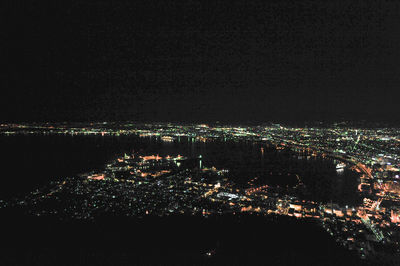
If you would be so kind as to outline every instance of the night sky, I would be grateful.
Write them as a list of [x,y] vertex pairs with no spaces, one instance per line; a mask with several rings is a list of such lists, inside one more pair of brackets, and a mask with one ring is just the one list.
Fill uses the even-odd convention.
[[400,83],[400,3],[396,1],[282,1],[202,1],[75,1],[36,1],[8,0],[2,2],[5,12],[0,49],[1,61],[6,70],[1,72],[0,121],[93,121],[116,120],[153,121],[183,121],[187,122],[208,121],[247,122],[313,120],[381,120],[400,121],[398,90]]

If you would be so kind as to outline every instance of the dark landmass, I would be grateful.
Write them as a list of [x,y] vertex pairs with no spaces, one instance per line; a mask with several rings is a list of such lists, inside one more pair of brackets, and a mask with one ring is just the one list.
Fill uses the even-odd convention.
[[[347,251],[326,235],[322,228],[313,223],[300,221],[286,217],[246,215],[241,216],[235,215],[211,216],[207,218],[196,216],[145,217],[140,219],[106,216],[97,218],[94,222],[80,221],[63,221],[47,218],[30,217],[2,212],[4,225],[1,233],[2,237],[1,261],[6,265],[121,265],[180,264],[184,265],[201,264],[230,265],[270,264],[279,265],[358,265],[362,262],[356,255]],[[207,256],[206,252],[212,252],[213,256]]]

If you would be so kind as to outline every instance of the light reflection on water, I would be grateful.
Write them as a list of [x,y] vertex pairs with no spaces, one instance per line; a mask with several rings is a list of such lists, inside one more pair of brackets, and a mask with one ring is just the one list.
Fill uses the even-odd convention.
[[193,138],[181,137],[171,142],[163,141],[158,137],[146,137],[122,136],[118,137],[106,136],[17,136],[7,137],[1,136],[0,141],[2,148],[2,167],[13,174],[8,183],[2,189],[3,194],[11,194],[23,191],[29,191],[56,178],[75,175],[95,169],[102,169],[107,162],[122,154],[135,152],[148,155],[153,154],[163,156],[180,154],[187,157],[197,157],[202,154],[202,167],[215,167],[219,169],[229,169],[229,178],[239,185],[244,186],[251,179],[258,176],[257,183],[290,188],[298,184],[295,174],[299,175],[306,188],[302,196],[315,200],[352,203],[356,198],[357,181],[353,173],[346,169],[339,173],[335,170],[335,160],[297,153],[287,150],[277,150],[265,143],[239,142],[224,140],[214,140],[209,142],[197,141]]

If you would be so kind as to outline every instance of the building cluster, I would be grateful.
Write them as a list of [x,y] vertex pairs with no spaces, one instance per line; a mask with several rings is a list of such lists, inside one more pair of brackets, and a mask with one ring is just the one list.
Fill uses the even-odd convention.
[[44,124],[26,125],[4,124],[0,125],[0,134],[34,134],[133,135],[158,138],[162,141],[173,142],[183,137],[191,141],[208,142],[216,139],[223,140],[267,142],[277,149],[290,149],[302,156],[320,156],[333,158],[338,161],[337,167],[338,171],[346,167],[359,173],[358,193],[363,200],[360,206],[340,206],[333,202],[327,204],[307,200],[291,195],[284,194],[278,188],[265,185],[256,185],[251,179],[246,186],[239,186],[229,180],[229,170],[203,167],[201,156],[197,158],[188,158],[179,155],[170,156],[127,154],[106,165],[104,171],[86,173],[79,176],[52,183],[46,188],[32,192],[25,198],[10,202],[0,201],[0,208],[15,207],[21,208],[34,215],[56,215],[62,218],[92,219],[105,213],[112,213],[125,216],[164,215],[175,213],[207,216],[216,214],[252,212],[262,215],[285,215],[303,219],[317,219],[335,239],[350,249],[357,250],[362,258],[387,247],[400,255],[400,130],[391,128],[357,128],[345,125],[334,125],[327,127],[318,127],[296,128],[277,125],[244,127],[215,125],[145,124],[92,123],[71,125],[63,124]]

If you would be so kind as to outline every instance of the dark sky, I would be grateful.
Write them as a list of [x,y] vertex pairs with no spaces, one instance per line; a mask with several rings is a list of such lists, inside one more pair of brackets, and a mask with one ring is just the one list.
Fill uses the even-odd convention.
[[398,92],[400,84],[400,3],[396,1],[283,1],[224,1],[63,1],[36,1],[8,0],[3,3],[6,13],[2,31],[1,56],[6,69],[1,75],[0,121],[66,121],[89,120],[186,121],[269,121],[359,119],[400,121]]

